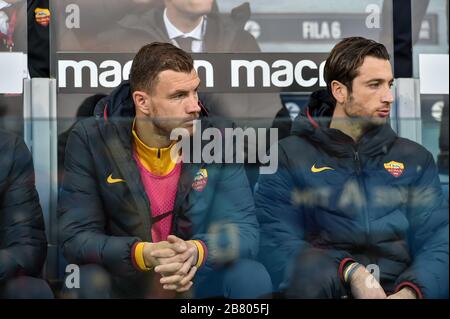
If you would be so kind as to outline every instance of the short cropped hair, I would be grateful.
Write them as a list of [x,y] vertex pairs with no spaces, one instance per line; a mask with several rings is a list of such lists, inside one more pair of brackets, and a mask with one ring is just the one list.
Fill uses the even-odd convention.
[[131,92],[140,91],[151,92],[155,86],[158,80],[158,75],[165,70],[170,70],[178,72],[190,73],[194,68],[193,59],[189,54],[169,43],[154,42],[141,48],[135,57],[131,68],[130,79]]

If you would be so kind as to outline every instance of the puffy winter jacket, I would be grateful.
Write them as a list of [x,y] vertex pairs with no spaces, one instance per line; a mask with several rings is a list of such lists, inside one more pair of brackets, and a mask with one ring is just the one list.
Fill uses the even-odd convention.
[[[133,102],[130,95],[129,83],[125,83],[97,105],[95,117],[79,122],[69,136],[65,158],[65,173],[58,207],[59,225],[59,236],[64,255],[70,263],[81,264],[95,263],[103,266],[113,274],[125,289],[135,290],[146,281],[141,278],[147,274],[138,272],[132,264],[131,251],[133,244],[139,241],[152,241],[151,234],[152,221],[149,201],[142,182],[137,164],[133,158],[132,133],[132,125],[135,114]],[[200,268],[199,275],[236,258],[256,258],[259,241],[258,226],[254,210],[254,203],[243,166],[235,164],[183,164],[173,211],[173,226],[172,233],[184,239],[196,239],[205,242],[209,252],[205,265]],[[206,185],[202,191],[192,186],[201,169],[206,170],[207,174]],[[220,253],[225,251],[232,252],[227,257]]]
[[47,250],[47,243],[42,212],[37,192],[35,188],[33,164],[31,154],[22,140],[12,134],[0,131],[0,250],[0,285],[15,276],[20,275],[35,276],[39,275],[45,261]]
[[436,166],[432,156],[426,149],[414,142],[397,136],[388,123],[365,133],[358,143],[340,131],[328,127],[335,107],[322,90],[313,94],[308,108],[293,122],[292,135],[279,142],[279,166],[277,174],[260,176],[255,199],[258,219],[261,225],[261,239],[260,256],[273,278],[275,285],[289,277],[289,268],[295,257],[309,247],[321,248],[331,256],[335,263],[337,277],[340,264],[350,258],[365,265],[375,264],[379,267],[381,285],[389,292],[407,285],[415,289],[419,296],[430,298],[446,297],[448,293],[448,204],[442,193]]

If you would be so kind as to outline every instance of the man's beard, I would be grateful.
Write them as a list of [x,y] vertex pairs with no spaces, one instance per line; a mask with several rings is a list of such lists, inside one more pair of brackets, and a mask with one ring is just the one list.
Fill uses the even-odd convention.
[[194,125],[185,125],[189,122],[191,122],[198,119],[198,117],[191,117],[182,120],[180,119],[162,118],[158,119],[154,119],[153,122],[154,127],[158,130],[159,135],[164,136],[170,137],[171,134],[173,130],[178,128],[193,129],[192,126]]
[[355,124],[355,125],[359,125],[364,131],[366,131],[384,124],[387,123],[387,119],[379,117],[367,115],[368,116],[363,116],[352,114],[353,113],[346,111],[348,110],[352,110],[354,105],[354,100],[355,102],[353,95],[351,94],[348,98],[346,102],[346,106],[344,108],[346,114],[349,119],[351,119],[351,122]]

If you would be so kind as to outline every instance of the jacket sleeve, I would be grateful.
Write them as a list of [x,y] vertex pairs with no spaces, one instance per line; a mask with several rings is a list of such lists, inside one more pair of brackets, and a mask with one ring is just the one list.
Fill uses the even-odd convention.
[[249,185],[243,165],[235,164],[225,164],[220,168],[219,179],[215,187],[212,202],[210,207],[211,215],[209,219],[209,226],[206,233],[198,233],[193,235],[193,239],[200,240],[205,243],[207,250],[207,258],[204,266],[205,270],[210,270],[238,259],[243,258],[253,259],[256,258],[259,241],[259,232],[257,220],[255,214],[253,197]]
[[59,224],[59,240],[66,260],[70,263],[79,264],[99,264],[112,273],[121,276],[127,276],[133,274],[137,271],[131,259],[132,245],[141,240],[135,237],[120,237],[107,235],[105,231],[106,224],[105,217],[106,213],[104,210],[95,171],[93,156],[89,150],[87,134],[82,122],[74,128],[69,137],[66,150],[65,165],[65,170],[58,208]]
[[[12,151],[14,152],[11,165],[6,188],[3,194],[0,194],[0,248],[0,284],[4,283],[8,279],[16,275],[39,276],[46,257],[47,249],[47,243],[42,212],[37,192],[35,188],[34,172],[32,158],[30,153],[23,141],[16,138],[13,143]],[[9,169],[4,167],[1,169]]]
[[[298,187],[294,178],[292,168],[290,168],[283,147],[279,147],[279,162],[277,172],[271,175],[260,175],[255,194],[255,200],[257,216],[259,222],[261,226],[261,242],[260,246],[259,257],[269,272],[275,289],[284,289],[289,284],[293,269],[295,269],[295,262],[301,253],[312,247],[304,238],[305,229],[304,220],[305,209],[301,206],[295,203],[295,192]],[[353,260],[348,253],[343,251],[330,249],[323,249],[323,252],[328,255],[336,268],[336,277],[341,272],[344,264]]]
[[414,289],[419,297],[428,298],[448,298],[449,279],[448,275],[449,265],[449,238],[448,203],[443,194],[440,183],[436,166],[431,154],[428,152],[426,165],[422,168],[422,173],[410,191],[409,198],[408,216],[410,224],[410,228],[408,236],[409,245],[412,258],[412,263],[399,277],[396,282],[397,291],[406,286]]

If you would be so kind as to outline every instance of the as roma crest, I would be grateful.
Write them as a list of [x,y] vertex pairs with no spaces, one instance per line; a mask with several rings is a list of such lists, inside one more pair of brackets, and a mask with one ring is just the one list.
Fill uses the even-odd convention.
[[386,163],[384,164],[384,168],[392,175],[397,178],[398,177],[402,175],[404,171],[404,165],[405,164],[393,161],[392,161],[388,163]]
[[47,9],[40,8],[36,8],[34,12],[35,12],[35,19],[38,24],[44,27],[46,27],[49,25],[50,21],[50,17],[51,15],[49,10]]
[[206,186],[208,179],[208,174],[206,169],[200,169],[196,174],[194,178],[194,180],[192,186],[193,189],[199,192],[202,192]]

